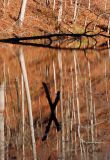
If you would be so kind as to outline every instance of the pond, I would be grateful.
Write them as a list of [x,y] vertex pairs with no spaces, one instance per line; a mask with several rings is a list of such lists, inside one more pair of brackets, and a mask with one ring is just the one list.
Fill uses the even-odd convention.
[[[0,77],[1,85],[3,81],[5,85],[5,109],[4,113],[5,135],[5,159],[9,160],[16,159],[18,160],[23,159],[29,160],[33,159],[30,124],[30,117],[28,113],[28,102],[24,79],[20,61],[20,54],[22,54],[24,58],[28,80],[30,93],[33,118],[34,133],[36,144],[36,149],[38,160],[54,160],[58,159],[83,160],[109,160],[110,158],[110,107],[110,49],[98,50],[93,49],[87,50],[65,50],[26,46],[18,46],[11,44],[2,44],[0,47]],[[52,101],[54,103],[57,91],[60,91],[60,100],[56,107],[56,113],[55,115],[61,125],[61,131],[57,132],[55,124],[53,122],[52,124],[46,140],[42,142],[42,138],[45,132],[45,129],[48,123],[51,112],[47,99],[45,91],[43,87],[42,82],[46,83],[49,90]]]

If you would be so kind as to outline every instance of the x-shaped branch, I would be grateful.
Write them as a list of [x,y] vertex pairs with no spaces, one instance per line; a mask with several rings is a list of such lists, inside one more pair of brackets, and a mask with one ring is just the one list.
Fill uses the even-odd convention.
[[55,115],[54,111],[58,102],[60,98],[60,91],[58,91],[55,99],[54,103],[52,103],[49,92],[48,88],[46,84],[47,83],[42,82],[46,95],[47,98],[50,106],[51,112],[51,113],[48,124],[46,127],[45,133],[42,139],[42,141],[45,141],[49,132],[52,121],[52,119],[55,123],[57,130],[58,131],[62,130],[61,129],[61,126],[58,121]]

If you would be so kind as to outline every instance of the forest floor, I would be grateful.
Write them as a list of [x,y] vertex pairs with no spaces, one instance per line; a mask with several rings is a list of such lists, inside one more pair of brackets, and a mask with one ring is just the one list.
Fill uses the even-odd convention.
[[[16,36],[29,36],[39,35],[47,33],[53,33],[57,32],[58,28],[58,17],[59,3],[60,2],[56,1],[55,8],[53,11],[53,2],[50,1],[50,3],[47,7],[46,2],[47,1],[42,1],[30,0],[28,1],[26,10],[25,19],[22,27],[19,27],[17,22],[19,15],[21,3],[21,1],[17,1],[11,0],[8,5],[4,8],[1,0],[0,5],[0,35],[1,37]],[[75,32],[81,32],[83,27],[85,27],[85,20],[86,18],[86,23],[88,23],[96,20],[98,15],[101,15],[97,22],[99,26],[100,25],[104,25],[106,28],[108,24],[108,17],[110,17],[106,14],[101,14],[105,12],[105,3],[100,0],[97,1],[99,2],[93,1],[91,4],[91,9],[89,10],[87,5],[89,1],[82,1],[81,5],[77,7],[79,7],[76,22],[73,21],[74,13],[74,2],[73,5],[71,0],[69,1],[70,0],[63,2],[63,10],[62,21],[60,25],[60,29],[62,32],[66,32],[70,31],[74,33]],[[110,6],[110,2],[108,0],[107,5],[106,11],[108,14],[109,12]]]

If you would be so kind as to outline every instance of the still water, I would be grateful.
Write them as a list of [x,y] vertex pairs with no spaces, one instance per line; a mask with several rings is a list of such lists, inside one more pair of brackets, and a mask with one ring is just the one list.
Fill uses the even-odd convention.
[[[15,159],[19,160],[24,158],[27,160],[32,160],[32,146],[27,103],[26,92],[24,88],[24,100],[23,97],[23,87],[22,72],[20,64],[19,56],[21,53],[21,49],[24,57],[27,73],[30,92],[34,124],[34,131],[35,135],[37,156],[39,160],[45,160],[50,159],[54,160],[58,159],[83,160],[110,160],[110,84],[110,50],[91,50],[85,51],[77,50],[62,50],[45,48],[31,47],[2,44],[0,47],[0,83],[5,82],[5,112],[4,116],[5,118],[5,159],[10,160]],[[60,100],[56,108],[56,116],[62,127],[62,131],[57,132],[54,122],[51,127],[46,141],[42,142],[42,138],[44,134],[49,118],[51,112],[46,97],[42,82],[47,83],[53,103],[57,92],[60,91]],[[23,103],[24,105],[24,114],[23,111]]]

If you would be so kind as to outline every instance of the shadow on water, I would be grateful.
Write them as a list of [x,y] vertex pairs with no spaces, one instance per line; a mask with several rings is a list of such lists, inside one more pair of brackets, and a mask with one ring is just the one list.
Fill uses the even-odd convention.
[[[98,33],[99,34],[98,36],[100,36],[108,38],[108,40],[107,40],[99,45],[97,45],[97,38],[92,38],[92,35],[86,35],[86,33],[78,34],[70,34],[66,33],[60,34],[60,33],[58,34],[51,34],[38,36],[26,37],[17,37],[4,39],[0,39],[0,42],[3,43],[14,44],[23,46],[27,46],[40,47],[53,49],[60,50],[83,50],[81,51],[94,50],[101,51],[103,50],[110,49],[110,45],[109,36],[107,37],[106,35],[102,34],[101,35]],[[80,44],[76,47],[73,45],[72,47],[65,47],[65,44],[63,47],[59,45],[64,41],[65,43],[65,37],[67,38],[66,41],[70,41],[74,44],[74,42],[76,42]],[[87,45],[86,43],[82,48],[82,46],[83,41],[82,40],[83,36],[87,38],[86,40]],[[90,39],[94,40],[93,44],[90,47]],[[41,41],[40,43],[36,41]],[[95,36],[97,37],[97,34]],[[54,38],[56,39],[51,39]],[[69,40],[68,38],[69,36]]]
[[[5,148],[6,152],[6,159],[14,157],[18,159],[22,158],[22,154],[18,154],[23,152],[22,147],[23,143],[22,139],[23,135],[22,127],[22,106],[21,108],[22,100],[22,76],[19,61],[19,52],[21,47],[22,47],[25,60],[28,77],[33,110],[33,114],[35,134],[37,155],[39,159],[47,160],[48,159],[62,159],[63,156],[65,159],[84,160],[110,160],[110,138],[109,134],[110,130],[110,69],[110,51],[108,45],[103,48],[66,48],[63,47],[63,51],[60,46],[53,46],[41,44],[22,42],[23,39],[17,38],[10,38],[6,40],[0,40],[0,42],[4,42],[0,48],[0,68],[1,72],[0,77],[0,81],[5,81],[6,102],[5,127],[5,136],[6,144]],[[57,111],[56,115],[59,121],[62,125],[62,132],[56,132],[54,125],[51,128],[46,143],[42,142],[42,137],[48,122],[50,111],[45,95],[42,84],[42,82],[46,82],[49,88],[52,100],[59,89],[61,93],[61,100],[57,107]],[[28,160],[32,159],[32,153],[31,140],[27,107],[27,101],[25,97],[24,106],[25,104],[24,149],[25,158]],[[6,43],[18,44],[20,46],[4,44]]]

